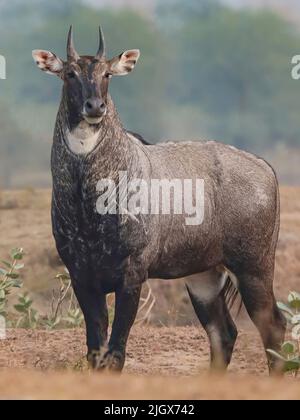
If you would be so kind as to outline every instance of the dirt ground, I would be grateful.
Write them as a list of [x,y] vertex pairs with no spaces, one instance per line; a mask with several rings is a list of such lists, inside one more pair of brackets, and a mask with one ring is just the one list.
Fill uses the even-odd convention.
[[6,341],[0,341],[0,398],[45,399],[196,399],[300,399],[300,382],[288,378],[284,380],[272,380],[267,377],[266,362],[260,340],[255,332],[247,330],[241,331],[228,376],[215,377],[208,374],[209,350],[207,340],[200,328],[188,327],[159,328],[155,327],[134,327],[129,343],[126,367],[122,376],[90,373],[85,360],[84,330],[74,330],[47,332],[39,331],[10,330]]
[[[126,373],[140,375],[186,376],[195,375],[208,371],[209,363],[209,349],[206,337],[202,330],[196,327],[161,327],[161,328],[145,326],[146,327],[134,327],[129,342],[127,352]],[[7,339],[0,342],[0,369],[8,368],[15,369],[35,369],[43,371],[55,370],[86,371],[87,367],[85,360],[86,349],[84,331],[80,329],[73,330],[47,331],[10,330],[9,329]],[[241,330],[230,370],[233,373],[248,373],[260,376],[267,376],[267,368],[263,348],[256,332],[248,330]]]
[[[41,398],[125,399],[136,398],[151,399],[155,398],[176,399],[300,399],[300,383],[291,378],[280,381],[268,379],[264,353],[258,334],[244,317],[239,323],[240,334],[228,376],[216,378],[208,375],[209,351],[207,340],[202,330],[194,326],[181,326],[195,322],[182,282],[153,282],[153,291],[158,301],[153,311],[153,320],[164,327],[135,327],[130,338],[125,373],[121,376],[108,376],[101,374],[93,374],[88,371],[85,360],[85,339],[83,330],[67,330],[51,332],[39,331],[10,330],[6,341],[0,341],[0,398],[22,398],[26,399]],[[50,191],[27,190],[16,192],[0,192],[0,259],[4,259],[11,248],[21,245],[26,251],[24,278],[25,287],[29,290],[40,310],[47,308],[49,294],[54,285],[54,275],[63,269],[56,253],[51,233],[49,208],[50,204]],[[276,297],[285,299],[290,290],[300,290],[300,188],[281,188],[282,222],[278,248],[275,284]]]

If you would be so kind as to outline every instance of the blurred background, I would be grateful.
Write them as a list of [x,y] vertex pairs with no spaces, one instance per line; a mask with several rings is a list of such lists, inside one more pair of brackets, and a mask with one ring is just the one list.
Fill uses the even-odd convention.
[[105,32],[109,55],[114,56],[126,49],[141,48],[142,57],[134,73],[127,77],[112,79],[111,92],[126,128],[140,133],[151,141],[197,139],[214,139],[243,148],[261,155],[271,161],[277,170],[282,184],[296,185],[300,183],[300,83],[291,78],[291,58],[300,52],[300,2],[296,0],[64,0],[0,0],[0,54],[7,58],[7,80],[0,82],[0,188],[26,188],[47,187],[51,185],[49,164],[53,128],[60,98],[61,80],[38,71],[31,57],[31,49],[48,49],[65,58],[66,37],[69,25],[73,22],[77,49],[81,54],[95,54],[98,43],[97,27],[101,22]]

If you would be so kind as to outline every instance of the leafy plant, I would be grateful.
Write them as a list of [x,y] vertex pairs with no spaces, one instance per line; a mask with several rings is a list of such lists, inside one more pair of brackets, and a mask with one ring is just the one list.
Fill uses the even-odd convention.
[[68,271],[65,268],[65,273],[61,274],[61,273],[54,278],[60,282],[60,287],[58,291],[56,290],[53,291],[53,295],[51,309],[51,313],[48,318],[43,322],[47,329],[54,329],[58,327],[64,323],[66,323],[68,327],[75,328],[82,326],[84,319],[82,313],[79,308],[76,300],[74,294],[71,283],[71,279]]
[[61,317],[54,318],[50,316],[47,316],[47,318],[43,320],[43,326],[45,326],[47,330],[53,330],[57,328],[61,323]]
[[33,329],[37,328],[38,324],[39,316],[37,311],[32,307],[33,303],[33,302],[30,298],[28,293],[27,292],[22,295],[19,296],[18,304],[14,306],[15,310],[21,315],[19,319],[16,324],[16,327],[28,328]]
[[[67,270],[62,274],[60,273],[54,278],[60,282],[60,286],[58,291],[53,289],[51,308],[51,312],[44,321],[44,326],[48,329],[52,330],[56,328],[61,324],[62,318],[62,307],[67,298],[70,293],[71,287],[71,280],[69,274]],[[72,299],[72,296],[69,298]]]
[[75,328],[81,327],[83,323],[84,319],[82,313],[78,307],[77,308],[71,309],[70,308],[67,315],[64,319],[70,327]]
[[7,311],[8,297],[11,293],[14,288],[18,288],[18,289],[22,287],[22,283],[20,279],[19,272],[25,265],[21,262],[24,256],[24,252],[22,248],[16,248],[11,251],[9,261],[3,260],[1,262],[4,268],[0,268],[0,316],[7,318]]
[[278,359],[284,362],[284,368],[285,372],[293,372],[296,376],[300,368],[300,294],[296,292],[291,292],[288,297],[288,301],[287,304],[278,301],[278,307],[283,313],[287,320],[291,330],[291,341],[286,341],[282,346],[280,354],[272,350],[268,350],[268,352]]

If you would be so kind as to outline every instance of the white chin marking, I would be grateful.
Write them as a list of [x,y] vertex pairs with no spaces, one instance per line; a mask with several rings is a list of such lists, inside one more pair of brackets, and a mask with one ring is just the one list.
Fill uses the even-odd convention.
[[92,125],[96,125],[101,123],[103,118],[104,117],[96,118],[90,118],[86,116],[84,116],[85,121],[89,124]]
[[99,140],[99,131],[95,132],[93,128],[83,121],[76,129],[71,132],[68,129],[66,132],[66,138],[67,144],[69,148],[74,154],[81,155],[87,154],[93,151],[94,148],[96,147]]

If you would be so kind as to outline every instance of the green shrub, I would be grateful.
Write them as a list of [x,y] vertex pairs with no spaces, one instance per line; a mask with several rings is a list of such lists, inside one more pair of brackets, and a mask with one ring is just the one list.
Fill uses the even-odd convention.
[[21,315],[18,320],[16,324],[16,328],[17,327],[32,329],[36,329],[38,325],[39,315],[37,311],[32,307],[33,303],[33,302],[30,298],[28,292],[25,292],[25,293],[19,296],[18,304],[14,306],[15,310]]
[[10,256],[10,260],[1,260],[2,267],[0,267],[0,316],[7,318],[7,314],[8,296],[12,293],[13,289],[19,289],[23,286],[20,278],[19,271],[25,266],[21,261],[23,260],[24,252],[22,248],[16,248],[11,251]]
[[268,352],[277,358],[284,362],[284,368],[285,372],[293,372],[296,376],[300,368],[300,294],[296,292],[291,292],[288,297],[288,301],[286,304],[278,301],[278,308],[282,311],[288,322],[290,328],[291,336],[291,340],[283,343],[280,354],[272,350],[268,350]]

